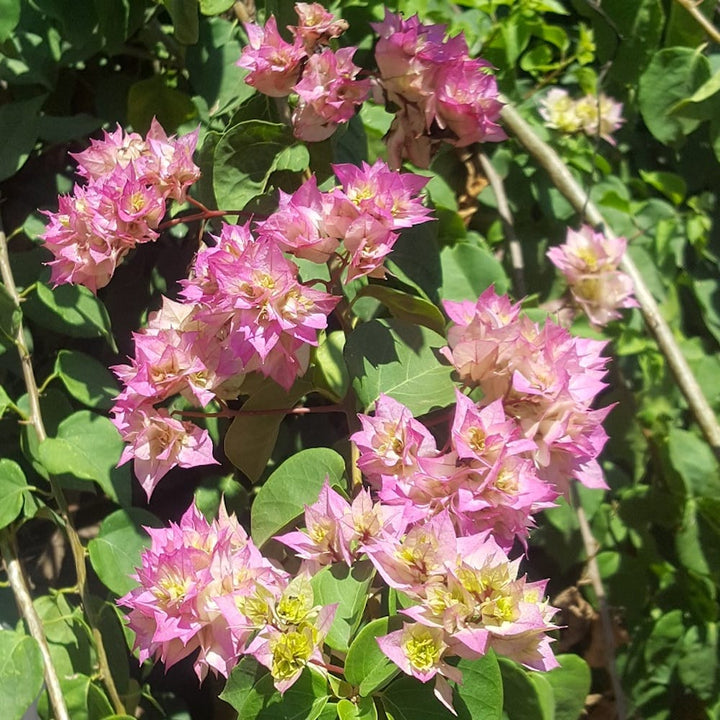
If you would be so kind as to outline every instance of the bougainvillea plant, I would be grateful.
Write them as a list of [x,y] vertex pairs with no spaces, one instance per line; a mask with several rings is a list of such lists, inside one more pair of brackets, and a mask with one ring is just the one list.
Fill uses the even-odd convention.
[[[24,47],[40,43],[43,17],[57,20],[56,59],[78,82],[71,103],[79,102],[86,72],[96,77],[98,109],[104,87],[137,63],[125,114],[64,137],[58,124],[33,137],[62,147],[63,180],[34,215],[36,244],[10,258],[1,227],[2,336],[19,351],[18,392],[0,394],[0,405],[23,419],[17,459],[0,461],[0,543],[9,587],[25,621],[0,631],[13,672],[0,670],[0,706],[7,695],[10,718],[203,717],[393,720],[426,718],[575,720],[583,714],[645,717],[656,698],[691,698],[703,719],[717,709],[717,678],[692,660],[717,654],[714,571],[698,547],[716,526],[712,490],[717,467],[711,450],[666,407],[647,378],[668,383],[667,362],[679,384],[684,424],[695,422],[712,446],[718,424],[693,375],[705,347],[674,336],[656,302],[662,282],[640,266],[652,250],[682,269],[679,222],[702,262],[710,262],[708,197],[686,199],[688,184],[665,169],[638,170],[620,154],[640,112],[653,137],[680,151],[671,122],[695,129],[706,119],[713,147],[717,132],[705,106],[718,85],[693,48],[699,84],[664,106],[650,87],[663,62],[682,75],[682,52],[643,62],[642,77],[605,78],[594,69],[608,39],[559,2],[478,2],[412,12],[409,3],[283,4],[204,0],[156,5],[130,0],[111,16],[102,2],[83,27],[79,16],[38,1],[0,32],[10,51],[0,61],[0,82],[54,87],[51,77],[23,77]],[[61,529],[66,555],[34,604],[22,568],[19,529],[49,522]],[[61,334],[99,342],[55,351],[51,372],[38,388],[32,359]],[[639,443],[660,434],[653,461],[672,470],[644,484]],[[607,602],[605,584],[627,604],[626,623],[647,644],[623,650],[627,630]],[[653,596],[645,601],[616,589],[627,577],[649,575]],[[102,492],[91,526],[78,528],[91,482]],[[688,610],[673,615],[670,598],[684,582],[694,588]],[[49,119],[65,100],[54,90],[33,112]],[[648,519],[669,496],[682,496],[680,514]],[[670,551],[655,530],[661,521],[678,534]],[[25,694],[12,691],[11,675],[32,678]],[[627,430],[630,407],[645,424],[644,433]],[[172,705],[187,697],[191,715]],[[645,200],[631,199],[620,178]],[[32,336],[26,322],[48,329]]]

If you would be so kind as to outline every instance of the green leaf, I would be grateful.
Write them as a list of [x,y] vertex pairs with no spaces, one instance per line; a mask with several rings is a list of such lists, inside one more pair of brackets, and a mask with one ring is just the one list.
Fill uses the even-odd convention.
[[460,720],[474,720],[479,717],[485,720],[501,720],[503,710],[503,684],[499,664],[494,652],[490,650],[483,656],[474,660],[461,659],[457,666],[463,675],[463,683],[455,687],[453,704]]
[[368,591],[375,574],[374,568],[368,560],[356,562],[351,569],[344,562],[323,567],[312,579],[315,602],[324,606],[337,603],[335,616],[325,641],[333,650],[347,651],[351,639],[361,620],[369,595]]
[[416,289],[424,297],[433,302],[438,301],[438,291],[442,282],[442,273],[437,243],[438,229],[436,222],[428,222],[403,230],[386,262],[387,266],[391,273],[404,283]]
[[393,316],[401,321],[426,327],[441,335],[445,332],[446,321],[441,311],[432,303],[422,298],[414,296],[399,290],[382,285],[371,284],[361,288],[357,295],[361,297],[367,296],[376,298],[388,308]]
[[146,133],[150,127],[153,117],[157,119],[167,133],[176,132],[179,126],[191,121],[198,116],[196,107],[188,95],[167,85],[163,75],[155,76],[133,83],[128,94],[128,106],[127,115],[128,121],[137,132]]
[[36,287],[36,292],[28,296],[23,304],[23,313],[37,324],[50,330],[73,337],[93,338],[98,337],[105,337],[114,349],[114,340],[112,336],[110,321],[107,311],[102,303],[90,290],[83,286],[65,284],[52,289],[40,281]]
[[378,714],[375,703],[372,697],[361,697],[353,701],[343,698],[337,703],[337,717],[341,720],[377,720]]
[[694,692],[703,701],[710,701],[714,696],[718,681],[718,631],[716,622],[701,626],[694,625],[690,627],[683,638],[681,649],[681,656],[678,662],[678,675],[683,684]]
[[340,401],[347,393],[350,384],[350,380],[343,353],[346,340],[345,332],[339,331],[334,331],[327,334],[318,347],[315,354],[313,382],[316,388],[328,391],[336,401]]
[[113,406],[114,398],[118,392],[117,382],[105,366],[90,356],[79,351],[61,350],[58,354],[54,369],[70,394],[78,401],[89,407],[107,410]]
[[344,667],[346,681],[359,688],[360,696],[370,696],[386,684],[401,671],[381,650],[376,639],[401,628],[403,623],[400,617],[396,616],[392,618],[383,617],[370,622],[360,630],[350,646],[346,657]]
[[382,694],[382,703],[388,715],[392,716],[393,720],[417,720],[421,718],[425,720],[451,720],[456,717],[433,695],[433,682],[422,683],[413,677],[407,676],[402,676],[392,683]]
[[[0,147],[0,181],[10,177],[23,166],[34,147],[38,137],[39,112],[47,96],[43,95],[26,100],[19,100],[3,103],[0,107],[0,136],[2,140]],[[0,19],[4,9],[0,4]]]
[[251,679],[247,665],[238,672],[234,670],[229,679],[225,690],[220,697],[232,706],[243,720],[310,720],[316,720],[320,715],[328,700],[326,679],[318,673],[305,669],[297,681],[282,695],[274,687],[271,675],[267,672],[248,688]]
[[3,457],[0,461],[0,528],[4,528],[16,519],[21,512],[26,494],[29,493],[29,488],[24,474],[20,466],[12,460]]
[[13,405],[12,399],[10,398],[4,388],[5,387],[0,386],[0,419],[3,417],[7,409]]
[[[275,446],[280,426],[285,417],[284,413],[270,413],[258,416],[250,414],[235,416],[224,438],[225,456],[253,482],[257,482],[261,477]],[[301,380],[295,382],[290,391],[286,391],[272,380],[267,380],[243,403],[242,410],[291,408],[306,394],[312,390],[310,383]]]
[[[89,676],[79,673],[74,673],[66,677],[61,678],[61,687],[69,716],[74,720],[106,720],[113,715],[113,709],[102,690],[94,684]],[[48,717],[47,696],[43,693],[39,705],[39,714],[43,717]]]
[[4,720],[21,720],[40,692],[43,684],[43,667],[42,656],[35,640],[31,637],[8,630],[0,630],[0,697],[2,697],[2,713]]
[[589,666],[580,656],[572,654],[563,654],[555,656],[561,666],[546,673],[544,677],[553,688],[555,704],[555,720],[578,720],[585,706],[585,702],[591,686],[591,674]]
[[501,265],[491,253],[484,249],[468,243],[461,242],[454,246],[444,248],[441,253],[442,275],[443,279],[441,293],[443,299],[455,301],[470,300],[475,301],[479,295],[491,285],[495,285],[496,293],[501,294],[507,292],[509,285],[509,281]]
[[49,438],[39,445],[38,451],[40,460],[49,474],[54,475],[69,474],[83,480],[95,481],[110,498],[117,503],[130,505],[130,481],[128,467],[116,468],[123,448],[123,443],[116,429],[109,419],[86,410],[82,410],[73,414],[60,423],[56,437]]
[[287,127],[283,125],[259,120],[248,120],[229,127],[217,144],[214,154],[213,177],[214,192],[219,207],[227,209],[242,209],[254,198],[266,192],[270,174],[278,168],[278,162],[282,163],[285,169],[297,170],[303,164],[305,156],[302,152],[290,147],[295,145],[295,141]]
[[0,0],[0,44],[8,39],[19,22],[21,13],[21,4],[20,0]]
[[415,416],[423,415],[434,408],[446,407],[455,401],[454,388],[450,376],[453,369],[443,363],[436,351],[446,345],[446,339],[426,328],[393,320],[375,320],[358,326],[349,336],[345,348],[346,362],[358,399],[365,410],[371,407],[382,392],[407,406]]
[[254,657],[245,655],[232,670],[223,690],[220,694],[219,697],[240,712],[255,684],[260,677],[265,674],[266,670],[256,661]]
[[97,536],[88,543],[88,551],[91,563],[100,580],[113,592],[118,595],[124,595],[137,586],[137,582],[129,577],[140,565],[141,551],[150,544],[150,538],[142,526],[161,527],[162,523],[153,514],[138,508],[131,508],[127,510],[118,510],[107,516],[102,522]]
[[674,205],[679,206],[685,198],[687,191],[687,184],[681,176],[673,173],[658,171],[648,171],[640,170],[640,175],[644,181],[666,196]]
[[199,29],[198,4],[198,0],[163,0],[163,3],[167,9],[171,17],[174,27],[174,35],[178,42],[184,45],[193,45],[198,41]]
[[668,452],[673,467],[683,479],[689,492],[696,497],[720,497],[720,469],[717,461],[710,447],[693,433],[673,427],[668,434]]
[[205,15],[217,15],[223,13],[233,6],[235,0],[200,0],[200,12]]
[[707,58],[696,49],[678,47],[663,49],[656,53],[647,69],[640,78],[638,99],[641,113],[650,132],[661,142],[667,145],[680,146],[684,141],[686,136],[698,127],[700,121],[692,118],[686,118],[671,112],[677,102],[693,94],[710,76],[710,68]]
[[327,448],[310,448],[293,455],[275,470],[258,492],[252,507],[252,537],[257,545],[261,546],[288,524],[303,513],[305,505],[316,502],[326,477],[331,485],[341,481],[345,468],[345,462],[341,456]]
[[499,663],[502,676],[504,696],[503,705],[504,710],[510,720],[527,720],[531,718],[535,720],[552,720],[552,715],[548,714],[547,698],[544,692],[538,690],[538,686],[534,683],[529,674],[516,663],[506,658],[500,657]]

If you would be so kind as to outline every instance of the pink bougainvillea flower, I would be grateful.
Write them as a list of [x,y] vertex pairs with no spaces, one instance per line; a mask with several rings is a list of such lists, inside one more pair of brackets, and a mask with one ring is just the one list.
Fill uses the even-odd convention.
[[244,81],[264,94],[274,97],[287,96],[299,79],[301,71],[301,62],[308,56],[301,37],[296,36],[293,44],[287,43],[280,35],[275,17],[271,15],[263,28],[252,23],[244,23],[249,43],[243,49],[241,56],[236,64],[250,71]]
[[566,276],[573,298],[596,326],[604,326],[611,320],[621,317],[620,308],[638,307],[633,295],[633,284],[631,278],[617,269],[626,250],[627,240],[622,237],[608,237],[586,225],[578,231],[568,229],[565,244],[550,249],[547,253],[548,258]]
[[201,681],[209,670],[228,676],[241,651],[220,608],[221,600],[241,586],[240,577],[253,576],[255,586],[261,580],[270,584],[285,583],[283,571],[273,570],[234,518],[229,517],[222,505],[217,519],[210,524],[193,503],[178,524],[172,523],[166,528],[146,528],[151,540],[150,547],[143,551],[135,579],[140,585],[118,600],[118,604],[129,608],[128,618],[129,628],[135,632],[135,643],[141,663],[150,657],[158,658],[168,667],[198,651],[193,667]]
[[348,23],[344,20],[335,18],[333,14],[329,12],[319,3],[306,3],[300,2],[295,4],[295,11],[298,16],[299,24],[290,28],[294,35],[301,37],[308,55],[312,54],[317,46],[327,44],[331,38],[339,37],[348,27]]
[[217,463],[213,456],[213,445],[207,431],[200,428],[187,421],[183,422],[172,417],[166,409],[140,405],[127,411],[121,406],[116,406],[116,416],[113,421],[127,445],[124,449],[119,461],[119,466],[133,459],[135,474],[149,498],[157,484],[172,467],[179,466],[185,468]]
[[349,567],[352,563],[348,526],[341,521],[351,513],[350,503],[331,487],[326,479],[316,503],[305,507],[305,531],[292,531],[274,538],[297,552],[297,556],[307,561],[305,565],[309,572],[316,572],[319,567],[336,562],[345,562]]
[[345,197],[362,212],[370,215],[386,225],[390,229],[395,230],[430,221],[432,210],[423,205],[420,193],[430,178],[407,172],[401,173],[391,170],[382,159],[378,159],[372,166],[364,162],[359,166],[348,164],[334,164],[333,170],[341,184]]
[[434,694],[453,714],[457,714],[452,705],[452,690],[445,677],[457,683],[462,683],[462,673],[442,659],[448,647],[444,641],[444,631],[439,628],[425,626],[418,623],[404,623],[402,629],[376,639],[381,650],[388,657],[405,673],[414,677],[424,683],[434,678],[436,679]]
[[411,474],[420,468],[420,458],[435,458],[439,455],[433,435],[420,423],[416,420],[405,406],[388,396],[381,394],[376,402],[374,417],[359,415],[363,430],[352,435],[350,439],[357,445],[360,451],[358,466],[371,481],[384,475],[395,476],[403,476]]
[[434,101],[430,106],[440,128],[447,128],[455,135],[457,139],[444,139],[459,147],[463,147],[476,142],[497,142],[508,138],[497,122],[502,108],[495,78],[490,72],[490,64],[482,60],[467,59],[463,61],[443,65],[437,75],[437,86]]
[[370,91],[370,81],[366,79],[355,79],[361,69],[351,61],[356,49],[348,47],[333,51],[328,48],[309,57],[304,67],[301,79],[293,88],[299,97],[299,102],[293,114],[293,124],[295,136],[304,140],[314,142],[323,140],[331,136],[338,125],[348,121],[354,114],[357,107],[367,99]]

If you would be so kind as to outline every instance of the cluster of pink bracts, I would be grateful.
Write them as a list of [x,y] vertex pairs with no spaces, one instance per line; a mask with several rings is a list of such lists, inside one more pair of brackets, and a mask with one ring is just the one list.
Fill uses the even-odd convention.
[[[435,694],[452,711],[452,690],[447,681],[462,682],[461,673],[445,660],[450,657],[479,658],[491,648],[532,668],[548,670],[556,665],[547,636],[555,610],[544,601],[545,582],[528,583],[507,555],[516,540],[525,543],[535,514],[551,505],[573,477],[589,487],[605,487],[597,458],[607,438],[601,424],[610,409],[592,410],[607,371],[602,342],[578,338],[548,320],[542,327],[521,314],[519,307],[490,288],[475,302],[443,303],[451,322],[443,352],[461,383],[443,447],[405,405],[381,394],[372,415],[359,415],[362,429],[350,437],[359,450],[358,466],[368,484],[350,500],[325,483],[317,502],[305,507],[304,528],[276,537],[303,561],[295,578],[265,557],[225,508],[211,524],[192,505],[178,524],[148,531],[152,540],[137,572],[138,587],[119,600],[126,608],[142,661],[154,656],[169,666],[197,652],[194,665],[201,680],[209,670],[226,676],[242,656],[251,655],[268,668],[280,693],[290,687],[309,664],[328,669],[322,649],[337,608],[317,604],[310,578],[327,564],[370,562],[386,585],[414,600],[401,629],[377,639],[380,649],[403,671],[425,682],[435,678]],[[288,389],[309,368],[310,354],[338,301],[337,286],[361,276],[385,277],[384,261],[403,229],[431,219],[419,196],[428,179],[394,171],[381,162],[333,166],[340,185],[323,193],[313,177],[292,194],[281,193],[276,213],[245,226],[224,225],[213,246],[200,249],[178,302],[167,299],[135,339],[135,358],[114,370],[124,385],[113,410],[115,424],[127,444],[120,463],[131,460],[148,498],[169,469],[215,463],[208,432],[168,411],[168,402],[179,394],[196,407],[239,397],[247,374],[260,373]],[[51,214],[44,241],[53,252],[53,282],[82,282],[94,291],[108,282],[118,262],[136,244],[156,239],[168,199],[182,201],[200,173],[191,160],[197,135],[169,139],[155,122],[146,139],[117,130],[75,157],[87,184],[60,201],[60,212]],[[440,139],[459,145],[505,137],[496,123],[500,109],[495,82],[484,61],[469,59],[463,36],[446,39],[445,28],[386,13],[376,50],[378,86],[397,112],[388,136],[391,161],[398,166],[404,157],[425,166]],[[347,27],[317,4],[298,3],[292,43],[284,42],[272,17],[263,28],[246,25],[250,42],[240,61],[251,85],[276,98],[295,92],[294,131],[303,139],[321,140],[350,118],[370,92],[371,80],[358,80],[351,47],[333,51],[328,44]],[[574,296],[598,325],[615,316],[615,308],[632,306],[629,289],[616,266],[625,247],[584,229],[548,255],[567,276]],[[329,267],[331,280],[303,280],[289,255]],[[469,399],[475,389],[482,401]]]
[[339,124],[347,122],[372,92],[394,108],[395,116],[386,140],[391,167],[399,167],[404,157],[421,167],[427,167],[437,144],[443,141],[462,147],[475,142],[498,141],[507,137],[497,123],[501,109],[496,82],[486,61],[469,57],[466,41],[461,34],[447,40],[445,25],[423,25],[416,16],[407,20],[387,10],[383,22],[372,24],[379,36],[375,51],[378,74],[374,79],[356,79],[361,69],[351,61],[356,48],[331,49],[326,45],[345,31],[347,22],[336,19],[319,4],[296,3],[295,8],[301,24],[289,28],[295,38],[292,45],[281,38],[274,17],[270,17],[263,28],[251,23],[244,24],[250,41],[237,64],[249,70],[246,82],[267,95],[281,97],[295,93],[298,99],[292,118],[295,136],[307,141],[320,141],[331,136]]
[[322,264],[334,260],[335,283],[365,275],[384,276],[383,263],[398,237],[397,230],[429,220],[430,210],[423,206],[418,195],[428,180],[412,174],[391,172],[381,160],[371,166],[335,165],[334,170],[342,185],[327,192],[319,192],[314,176],[291,195],[281,193],[278,211],[253,226],[224,225],[214,247],[201,248],[182,293],[184,300],[181,304],[167,299],[143,332],[135,334],[135,357],[130,365],[117,366],[114,370],[125,386],[113,409],[115,423],[127,445],[120,462],[134,459],[135,472],[148,495],[170,468],[214,463],[209,435],[192,423],[174,418],[160,405],[178,393],[200,408],[216,398],[226,400],[237,397],[246,374],[257,371],[288,389],[306,371],[319,330],[323,330],[340,297],[300,282],[297,265],[287,258],[284,252]]
[[94,292],[107,284],[125,255],[138,244],[154,241],[160,236],[157,230],[166,212],[166,205],[169,200],[184,202],[188,187],[199,179],[201,173],[191,158],[197,142],[197,131],[179,138],[169,137],[155,119],[145,139],[136,133],[125,134],[120,127],[100,141],[92,140],[90,148],[73,156],[78,164],[77,171],[86,181],[86,185],[75,185],[72,196],[60,196],[58,213],[47,212],[50,221],[43,235],[46,247],[53,253],[51,280],[54,284],[69,283],[85,285]]
[[566,278],[572,297],[594,325],[603,327],[610,321],[622,317],[618,309],[639,307],[633,295],[633,282],[629,276],[618,269],[627,248],[627,238],[619,237],[611,238],[594,230],[589,226],[583,226],[578,232],[569,228],[565,244],[548,249],[547,256]]

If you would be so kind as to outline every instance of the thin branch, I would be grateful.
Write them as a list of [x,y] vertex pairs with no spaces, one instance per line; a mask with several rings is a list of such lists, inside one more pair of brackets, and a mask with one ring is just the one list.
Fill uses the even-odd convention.
[[[720,424],[696,380],[655,300],[630,256],[626,252],[619,267],[633,280],[635,297],[640,306],[647,325],[653,334],[701,430],[716,456],[720,459]],[[612,230],[607,226],[603,217],[553,148],[539,138],[528,124],[509,103],[503,108],[501,116],[505,125],[545,169],[553,183],[574,207],[576,211],[582,215],[595,227],[602,228],[608,237],[614,237]]]
[[603,643],[606,667],[612,684],[618,720],[625,720],[626,714],[626,705],[622,685],[615,664],[615,639],[612,620],[596,557],[599,545],[593,534],[583,507],[579,500],[576,487],[573,485],[571,489],[571,501],[577,515],[583,542],[587,557],[587,573],[592,585],[598,604],[603,635]]
[[495,194],[499,213],[510,252],[513,273],[514,289],[517,296],[521,297],[526,294],[526,287],[524,277],[524,263],[521,246],[514,229],[514,222],[505,191],[504,183],[487,156],[483,153],[479,153],[479,159],[484,172]]
[[700,4],[694,0],[676,0],[677,3],[683,7],[704,30],[707,34],[715,43],[720,44],[720,32],[702,12],[698,6]]
[[[111,673],[102,637],[97,625],[97,619],[91,600],[87,585],[87,573],[84,547],[71,519],[67,502],[61,487],[53,477],[48,476],[50,487],[64,525],[64,529],[70,546],[77,578],[78,589],[92,632],[96,647],[100,675],[117,714],[125,714],[124,704],[120,698]],[[38,388],[33,369],[31,356],[25,340],[22,322],[19,322],[14,340],[19,355],[30,408],[28,422],[33,428],[39,443],[44,442],[47,438],[40,405]],[[20,306],[20,299],[15,283],[9,258],[6,236],[0,218],[0,275],[7,291],[17,306]]]
[[48,644],[41,621],[34,607],[24,574],[11,537],[7,531],[3,530],[0,534],[0,549],[5,565],[7,576],[19,609],[27,624],[30,634],[38,644],[43,661],[45,685],[56,720],[70,720],[59,679],[51,658]]
[[286,408],[238,409],[239,410],[226,409],[214,412],[210,412],[183,410],[174,410],[172,414],[180,417],[199,418],[232,418],[240,416],[260,416],[276,414],[297,415],[302,415],[316,413],[345,413],[345,408],[338,405],[322,405],[318,406]]

